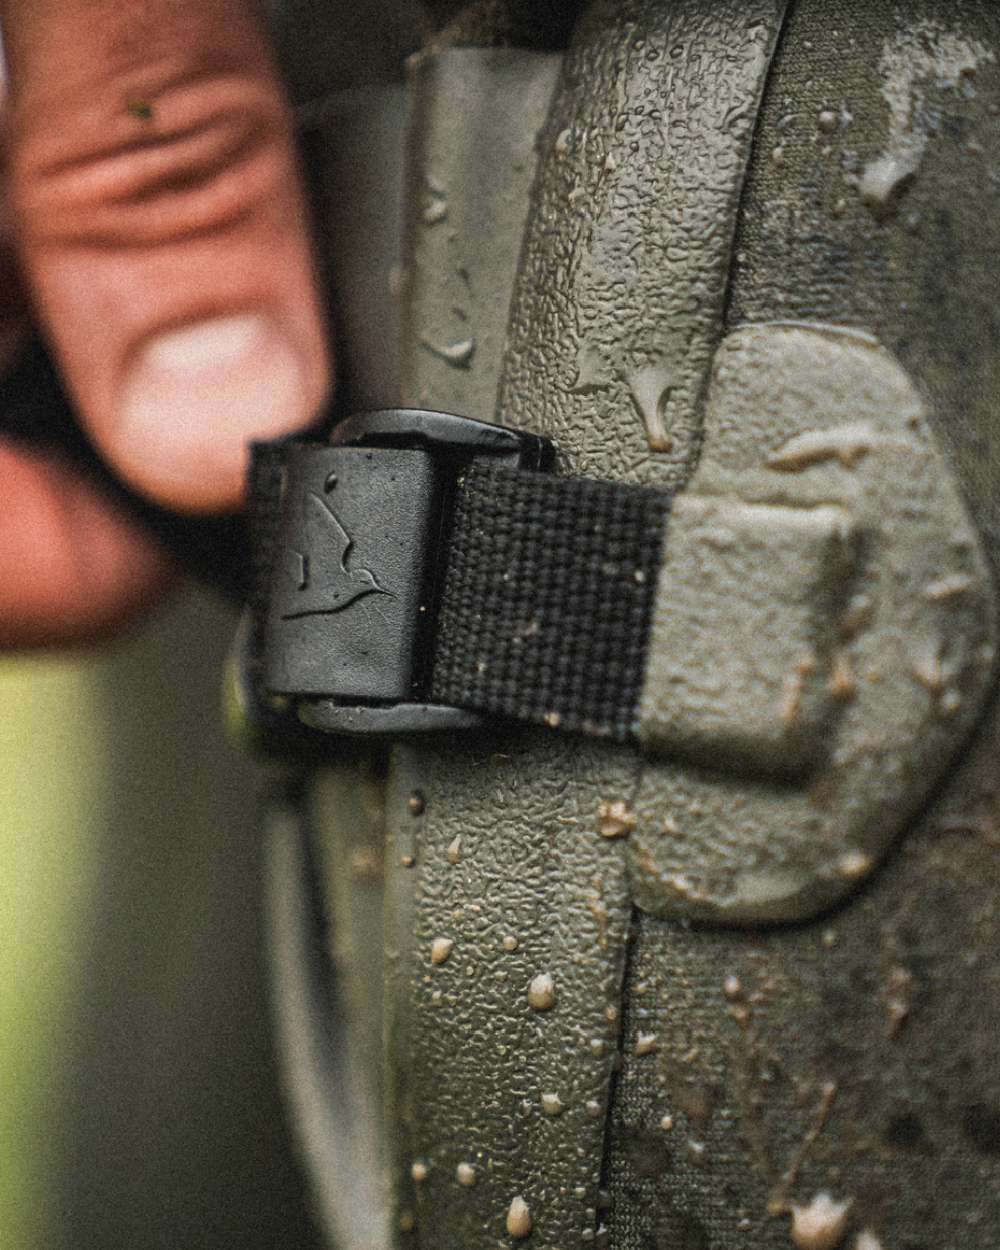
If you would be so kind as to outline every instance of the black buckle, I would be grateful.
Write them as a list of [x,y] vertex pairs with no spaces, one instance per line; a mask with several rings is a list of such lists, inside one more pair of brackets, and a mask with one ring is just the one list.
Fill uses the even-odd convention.
[[337,425],[328,446],[291,445],[285,462],[282,513],[263,640],[263,686],[272,694],[292,697],[300,721],[313,728],[342,735],[403,734],[480,726],[484,719],[475,712],[427,702],[433,652],[433,634],[445,568],[455,483],[463,467],[483,457],[526,470],[548,470],[555,453],[549,440],[453,414],[401,409],[358,414]]

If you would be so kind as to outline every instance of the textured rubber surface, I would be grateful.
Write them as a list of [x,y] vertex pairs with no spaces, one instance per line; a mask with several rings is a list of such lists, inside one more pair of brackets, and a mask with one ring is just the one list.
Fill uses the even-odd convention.
[[[788,1250],[790,1213],[768,1216],[768,1204],[807,1207],[821,1191],[851,1205],[844,1247],[866,1230],[884,1250],[993,1250],[1000,1220],[1000,1041],[994,1024],[1000,987],[994,954],[1000,942],[997,778],[1000,726],[994,704],[973,748],[864,893],[815,923],[769,932],[690,930],[640,914],[625,987],[626,1027],[611,1133],[612,1250]],[[1000,481],[997,428],[1000,346],[996,309],[996,257],[1000,252],[995,172],[1000,158],[1000,10],[989,0],[944,5],[934,0],[798,0],[791,8],[760,116],[736,242],[727,329],[781,320],[873,329],[929,398],[928,421],[947,450],[981,530],[996,534]],[[887,157],[905,158],[908,143],[919,158],[894,188],[864,177]],[[635,1055],[638,1032],[658,1038],[655,1053]],[[667,807],[650,786],[650,811]]]
[[[618,1054],[622,977],[631,904],[624,840],[600,836],[601,804],[627,803],[637,784],[638,759],[628,748],[552,734],[522,732],[483,742],[426,743],[407,753],[407,766],[427,802],[420,818],[389,808],[390,831],[415,825],[413,867],[387,863],[391,892],[413,898],[392,945],[407,952],[393,1013],[394,1029],[404,1022],[406,1051],[391,1041],[400,1218],[408,1229],[400,1245],[490,1250],[509,1244],[504,1223],[512,1199],[522,1195],[533,1217],[532,1247],[558,1250],[595,1240],[608,1212],[600,1209],[607,1111]],[[693,466],[698,442],[699,406],[681,404],[681,395],[700,395],[719,336],[730,254],[756,106],[764,86],[781,5],[736,3],[688,3],[610,3],[588,6],[563,65],[546,124],[532,146],[539,160],[504,357],[475,354],[466,370],[442,365],[418,337],[427,320],[448,316],[441,275],[450,273],[441,226],[416,225],[420,256],[434,230],[440,263],[410,284],[402,401],[448,407],[439,397],[457,396],[474,416],[500,377],[500,405],[484,414],[555,437],[564,451],[563,471],[676,488]],[[683,355],[673,453],[653,453],[626,379],[638,365],[640,400],[648,402],[650,373]],[[480,256],[491,249],[490,227],[509,229],[511,208],[487,200],[475,165],[460,182],[481,213],[482,233],[458,233],[450,256],[468,269],[470,290],[479,291]],[[456,105],[438,95],[435,126],[416,136],[417,167],[452,187],[437,170],[450,166]],[[503,186],[517,162],[499,154],[494,118],[472,111],[466,148]],[[532,979],[547,972],[555,979],[556,1006],[538,1014],[525,997]],[[455,942],[448,961],[434,966],[429,951],[436,936]],[[474,1160],[481,1171],[473,1188],[456,1184],[456,1167]],[[476,334],[484,312],[481,298],[462,335]],[[427,1160],[426,1179],[412,1181],[411,1165]],[[506,312],[506,287],[495,289],[492,302]],[[484,317],[494,343],[496,311]],[[411,220],[420,221],[422,199],[415,198]]]
[[[741,798],[738,786],[687,810],[674,804],[662,770],[620,748],[531,733],[475,744],[454,740],[394,752],[387,817],[389,1121],[401,1246],[504,1247],[504,1216],[515,1193],[529,1203],[533,1246],[609,1245],[615,1250],[787,1250],[790,1212],[825,1191],[851,1206],[844,1243],[912,1250],[941,1246],[993,1250],[1000,1211],[1000,1057],[997,1052],[998,728],[994,713],[936,801],[864,890],[818,922],[768,931],[702,930],[636,912],[626,845],[599,838],[597,805],[645,794],[644,836],[683,844],[689,821],[720,822]],[[1000,359],[995,286],[1000,14],[988,0],[796,0],[770,66],[784,7],[687,1],[588,5],[538,145],[541,160],[500,383],[504,418],[557,437],[572,471],[682,486],[700,459],[701,403],[717,344],[739,325],[788,319],[874,331],[919,387],[981,527],[993,533],[1000,490],[996,413]],[[417,271],[409,290],[402,401],[491,415],[508,286],[483,276],[495,233],[512,252],[512,199],[491,217],[497,191],[531,169],[499,143],[519,123],[508,115],[501,130],[471,106],[473,77],[429,57],[409,204]],[[540,971],[552,974],[557,1000],[549,1013],[533,1013],[525,990]],[[477,339],[465,369],[431,354],[420,336],[435,344]],[[428,175],[448,191],[448,224],[426,220]],[[479,1169],[472,1188],[455,1179],[462,1161]],[[446,962],[431,962],[436,939],[454,942]],[[540,1095],[555,1093],[562,1114],[546,1116]],[[460,160],[455,130],[468,131]]]

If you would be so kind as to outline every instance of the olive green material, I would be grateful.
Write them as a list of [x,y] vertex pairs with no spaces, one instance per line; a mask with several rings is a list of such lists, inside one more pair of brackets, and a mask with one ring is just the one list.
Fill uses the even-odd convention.
[[[842,1247],[993,1249],[1000,1224],[1000,1041],[995,1025],[999,1001],[998,721],[992,701],[981,723],[865,888],[815,923],[762,933],[702,930],[640,916],[625,996],[629,1016],[610,1134],[613,1250],[689,1247],[789,1250],[795,1205],[815,1214],[818,1193],[848,1204]],[[788,18],[761,115],[737,238],[727,329],[786,318],[873,332],[922,395],[928,424],[995,562],[1000,480],[996,268],[1000,237],[996,172],[1000,163],[1000,11],[994,3],[797,1]],[[886,201],[872,198],[872,174],[903,143],[913,166]],[[639,1030],[657,1036],[657,1051],[637,1057],[632,1042]]]
[[[501,49],[451,49],[421,59],[413,68],[402,280],[402,401],[491,419],[514,279],[536,160],[536,135],[544,120],[559,67],[558,56]],[[437,819],[426,811],[426,751],[397,746],[392,753],[387,797],[386,970],[386,1118],[391,1146],[393,1222],[399,1235],[429,1219],[443,1239],[454,1222],[461,1228],[476,1211],[484,1187],[457,1186],[456,1167],[463,1161],[483,1171],[475,1134],[461,1130],[461,1142],[448,1142],[436,1130],[427,1099],[435,1090],[447,1098],[460,1069],[482,1070],[474,1052],[459,1044],[446,1077],[427,1040],[436,1035],[446,990],[428,984],[431,945],[437,937],[456,942],[458,922],[448,896],[456,880],[445,875],[433,903],[441,918],[422,899],[424,875],[433,867],[439,873],[469,872],[475,833],[471,825],[452,831],[437,852],[423,836],[424,825]],[[434,969],[446,974],[474,966],[475,931],[467,926],[467,949]],[[484,965],[504,954],[494,933],[481,943]],[[427,1180],[415,1182],[413,1166],[428,1168]],[[451,739],[437,740],[433,751],[451,750]],[[455,1193],[473,1201],[451,1202]],[[462,994],[447,996],[457,1007]],[[518,1149],[508,1134],[507,1151]]]
[[[869,889],[819,923],[763,932],[693,929],[643,916],[631,952],[622,1052],[625,1060],[611,1116],[609,1173],[614,1250],[791,1250],[792,1206],[809,1208],[820,1193],[849,1206],[839,1250],[994,1250],[1000,1216],[1000,1043],[995,1024],[1000,991],[997,933],[1000,894],[996,778],[1000,738],[994,725],[955,780],[956,797],[907,836]],[[635,1053],[640,1033],[656,1039],[647,1054]],[[867,1230],[877,1241],[855,1241]]]
[[[593,1237],[600,1222],[605,1123],[617,1053],[626,930],[631,914],[625,849],[617,831],[610,805],[627,802],[636,786],[634,753],[536,733],[416,745],[407,755],[425,799],[412,868],[389,863],[388,872],[411,875],[413,895],[408,978],[392,1018],[405,1022],[407,1053],[397,1066],[405,1089],[393,1129],[401,1143],[397,1219],[403,1245],[471,1247],[507,1245],[506,1221],[515,1198],[527,1203],[533,1245],[556,1248]],[[581,323],[576,283],[594,291],[591,320],[605,279],[620,297],[603,330],[623,347],[631,342],[639,369],[652,363],[647,346],[675,336],[681,278],[718,307],[715,317],[695,321],[708,337],[687,336],[696,354],[682,371],[684,386],[697,393],[715,349],[729,245],[716,242],[707,222],[734,220],[753,121],[776,29],[774,6],[718,5],[710,23],[689,4],[677,6],[668,31],[636,32],[625,57],[617,53],[621,32],[634,22],[653,25],[653,6],[613,6],[579,32],[538,144],[541,163],[514,302],[501,397],[502,420],[557,436],[569,467],[613,473],[623,451],[648,462],[647,432],[623,386],[624,412],[599,393],[593,376],[579,389],[572,351],[546,315]],[[403,342],[403,401],[485,414],[475,404],[496,385],[499,357],[447,361],[428,346],[426,330],[449,270],[431,267],[437,283],[412,281]],[[483,158],[475,138],[481,115],[441,104],[441,132],[428,128],[414,140],[418,171],[447,158],[459,115],[471,132],[465,148]],[[688,165],[707,143],[713,158],[673,176],[703,188],[701,225],[674,214],[663,135],[677,136],[677,157]],[[599,252],[606,236],[595,226],[588,249],[562,226],[600,207],[622,248]],[[691,465],[699,417],[691,413],[690,438],[662,457],[665,479],[679,483]],[[735,60],[713,76],[707,53],[722,32]],[[458,234],[451,254],[476,261],[484,239]],[[646,119],[646,99],[669,92],[674,114]],[[652,200],[641,196],[645,168],[665,181]],[[486,194],[475,168],[460,183],[469,199]],[[567,241],[542,274],[534,269],[556,241]],[[626,279],[612,272],[629,249],[634,257]],[[464,1163],[474,1168],[475,1184],[462,1184],[456,1170]],[[389,828],[414,817],[389,805]],[[674,45],[706,54],[671,58]],[[609,416],[606,428],[594,419],[598,404]],[[499,287],[490,294],[497,309],[506,307]],[[595,444],[616,458],[597,460]],[[418,249],[432,227],[421,223]]]
[[[371,855],[369,831],[381,831],[381,822],[366,807],[371,792],[360,788],[356,801],[337,814],[354,835],[354,851],[340,864],[313,865],[299,807],[289,799],[273,802],[267,821],[266,861],[268,942],[272,971],[271,996],[286,1098],[295,1123],[298,1142],[310,1171],[314,1204],[338,1250],[382,1250],[388,1244],[383,1184],[382,1137],[377,1094],[377,1047],[372,1054],[371,1029],[377,1037],[381,1022],[371,1020],[381,1001],[381,968],[365,982],[359,974],[367,953],[361,945],[344,950],[347,935],[363,936],[373,925],[377,931],[380,909],[364,916],[365,878],[375,871],[364,857]],[[340,899],[351,884],[357,888],[348,911],[338,918],[339,944],[331,951],[321,944],[322,927],[314,893],[317,881],[333,870]],[[337,963],[347,955],[352,959],[352,977],[347,979],[346,1002],[340,998],[341,983],[331,976],[330,959]],[[361,1003],[352,991],[366,984],[375,1001]],[[374,964],[380,965],[380,938],[376,936]]]
[[[392,276],[392,289],[403,304],[408,331],[410,395],[434,393],[436,406],[474,415],[491,416],[510,296],[535,165],[534,137],[544,119],[559,64],[558,57],[511,51],[455,49],[421,60],[413,66],[407,237],[402,263]],[[379,917],[376,847],[381,828],[372,763],[352,751],[343,763],[315,775],[309,792],[332,951],[339,953],[340,997],[330,1016],[332,1046],[340,1051],[343,1077],[332,1074],[327,1041],[315,1039],[322,988],[299,979],[298,1010],[286,987],[296,984],[295,949],[278,941],[272,949],[289,1090],[327,1227],[344,1250],[362,1247],[369,1228],[357,1225],[356,1187],[341,1180],[335,1129],[368,1114],[364,1104],[348,1109],[344,1089],[370,1090],[381,1047],[371,1031],[371,1014],[381,997],[383,939],[372,936]],[[423,1116],[423,1075],[413,1067],[411,988],[427,959],[414,948],[416,846],[422,816],[417,798],[425,762],[404,748],[397,748],[386,798],[385,977],[386,1113],[397,1225],[416,1218],[411,1165],[417,1154],[407,1130]],[[390,394],[398,376],[396,349],[390,340],[383,350],[371,334],[351,357],[351,392],[364,395]],[[333,170],[345,164],[344,150],[359,160],[366,132],[376,154],[390,149],[391,132],[378,125],[368,131],[356,110],[348,136],[328,128],[319,137],[329,148],[320,168]],[[361,202],[354,198],[358,180],[347,180],[351,193],[324,211],[333,221],[323,235],[336,272],[353,213],[367,202],[369,178],[361,178]],[[343,315],[348,324],[365,323],[378,291],[358,302],[356,285],[345,287]],[[272,860],[272,912],[289,911],[287,875],[278,882]],[[365,876],[363,904],[353,897],[359,855]],[[319,112],[320,120],[344,113],[336,101]],[[620,914],[617,927],[622,934],[628,913]]]
[[347,760],[320,770],[310,791],[307,819],[312,827],[329,824],[333,816],[345,837],[339,842],[324,840],[317,842],[315,872],[337,922],[326,930],[325,948],[341,986],[346,1027],[343,1048],[359,1088],[358,1095],[373,1123],[372,1138],[380,1142],[384,1139],[383,1108],[383,1056],[370,1040],[380,1035],[384,1010],[383,979],[385,843],[385,779],[374,764],[363,757],[358,762]]
[[[850,326],[875,334],[928,399],[928,419],[944,451],[949,454],[977,524],[990,541],[993,561],[1000,524],[1000,492],[996,490],[1000,356],[995,269],[1000,228],[997,207],[997,164],[1000,159],[1000,10],[988,0],[886,0],[848,5],[799,0],[792,14],[755,148],[734,256],[729,326],[784,319]],[[894,149],[901,132],[914,146],[914,166],[885,205],[874,204],[862,194],[866,172]]]
[[[673,767],[647,770],[636,796],[637,831],[628,844],[636,901],[652,914],[747,923],[804,919],[854,889],[869,874],[964,744],[992,687],[995,640],[994,586],[976,533],[927,423],[922,396],[897,363],[869,337],[830,328],[775,325],[746,328],[728,337],[717,357],[699,468],[678,504],[666,541],[642,712],[646,742],[696,753],[712,771]],[[780,550],[780,527],[770,528],[771,553],[724,516],[691,525],[690,505],[740,507],[752,513],[764,506],[819,523],[833,512],[855,531],[855,569],[831,570],[806,598],[822,636],[797,634],[785,587],[788,579],[802,583],[803,543]],[[789,764],[812,764],[797,777],[754,783],[753,767],[762,761],[779,769],[786,744]],[[799,736],[813,737],[813,755],[804,757]]]
[[587,475],[681,487],[694,469],[701,443],[704,402],[713,355],[720,341],[732,247],[756,114],[785,4],[782,0],[679,0],[673,3],[608,0],[590,5],[577,30],[543,141],[544,163],[526,236],[496,415],[511,425],[546,433],[558,443],[566,469]]
[[822,758],[832,737],[838,704],[829,679],[839,643],[838,621],[847,606],[847,594],[855,569],[858,541],[848,510],[832,506],[792,507],[785,502],[764,504],[725,494],[700,496],[687,491],[676,499],[666,529],[664,559],[659,575],[640,714],[640,741],[648,752],[689,759],[703,766],[744,776],[762,775],[785,780],[807,774]]
[[[537,732],[429,741],[393,750],[386,785],[386,1124],[391,1143],[393,1245],[450,1250],[511,1246],[528,1228],[532,1247],[609,1246],[614,1250],[993,1249],[1000,1220],[1000,1108],[997,716],[989,692],[994,607],[981,545],[995,560],[1000,486],[995,268],[1000,249],[1000,10],[985,0],[796,0],[792,5],[636,1],[588,5],[577,26],[538,142],[539,170],[515,170],[499,137],[532,148],[545,99],[518,124],[514,99],[483,86],[490,123],[452,65],[423,63],[410,184],[401,400],[484,414],[495,390],[499,419],[557,437],[568,470],[679,488],[676,586],[690,580],[687,640],[695,627],[692,561],[703,508],[836,510],[852,535],[835,646],[813,620],[819,663],[794,659],[776,711],[792,728],[828,725],[816,764],[771,773],[775,739],[728,741],[711,770]],[[713,708],[692,695],[651,718],[671,727],[673,749],[702,757]],[[452,299],[455,278],[486,254],[505,257],[476,306]],[[509,172],[522,190],[491,215],[492,192]],[[725,664],[752,665],[751,642],[738,632]],[[317,836],[350,845],[332,813]],[[762,554],[747,572],[746,594],[763,584]],[[707,629],[689,655],[708,673]],[[775,567],[776,602],[795,574]],[[777,634],[760,659],[774,677]],[[688,664],[679,684],[695,692],[699,672]]]
[[450,49],[416,58],[411,69],[412,100],[407,167],[404,260],[400,277],[402,312],[404,405],[430,407],[483,420],[494,418],[496,382],[506,334],[510,296],[518,261],[529,194],[536,167],[535,138],[545,116],[559,67],[559,56],[504,49]]
[[[596,1226],[605,1122],[617,1052],[626,933],[631,915],[624,861],[615,842],[598,835],[590,802],[596,766],[613,792],[626,779],[630,756],[624,748],[611,760],[566,739],[554,752],[541,733],[508,740],[442,743],[435,762],[426,748],[417,753],[426,808],[416,835],[415,864],[390,863],[389,873],[410,874],[415,890],[412,927],[406,936],[410,977],[401,983],[396,1018],[406,1018],[407,1051],[398,1055],[405,1092],[394,1128],[402,1147],[398,1227],[416,1227],[412,1244],[473,1247],[504,1244],[504,1222],[512,1200],[521,1194],[533,1211],[537,1238],[578,1239],[584,1228]],[[387,814],[393,830],[414,819],[402,801]],[[465,1163],[475,1170],[475,1185],[462,1185],[457,1168]],[[508,820],[513,804],[525,815],[514,825]],[[531,766],[544,749],[545,771]]]
[[336,360],[338,409],[343,413],[396,406],[399,399],[399,238],[401,223],[401,175],[407,126],[408,98],[403,82],[361,86],[329,95],[297,110],[298,134],[313,200],[314,230],[327,293]]
[[[387,818],[390,846],[409,847],[389,859],[389,948],[395,994],[389,1005],[390,1121],[396,1145],[395,1218],[402,1240],[419,1245],[473,1245],[502,1236],[509,1206],[531,1176],[549,1172],[561,1209],[552,1216],[567,1230],[581,1226],[579,1212],[597,1201],[604,1118],[610,1093],[629,907],[622,856],[598,837],[579,849],[579,826],[591,815],[564,802],[569,776],[584,777],[592,758],[567,742],[555,767],[534,768],[540,735],[519,740],[451,739],[394,753]],[[510,301],[536,160],[537,140],[559,67],[558,58],[520,52],[449,51],[428,59],[417,69],[411,157],[403,359],[403,400],[492,418]],[[506,844],[495,837],[512,779],[531,814],[523,832]],[[559,1008],[540,1012],[528,1003],[528,986],[558,963],[562,970],[553,988]],[[563,1016],[572,1012],[574,1067],[567,1070]],[[442,353],[460,332],[473,349],[462,359]],[[565,1109],[556,1117],[543,1112],[543,1094]],[[447,219],[436,220],[435,194],[447,202]],[[558,956],[561,949],[580,952],[570,967]]]

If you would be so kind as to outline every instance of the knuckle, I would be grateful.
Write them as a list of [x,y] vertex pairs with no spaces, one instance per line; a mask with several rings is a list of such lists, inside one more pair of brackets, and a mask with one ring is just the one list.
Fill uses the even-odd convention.
[[28,126],[14,155],[12,198],[21,237],[29,247],[87,249],[153,247],[222,232],[254,214],[265,202],[282,192],[291,176],[289,125],[281,98],[266,84],[235,76],[177,79],[153,92],[117,93],[117,107],[89,108],[85,124],[60,127],[58,118],[47,118],[44,127]]

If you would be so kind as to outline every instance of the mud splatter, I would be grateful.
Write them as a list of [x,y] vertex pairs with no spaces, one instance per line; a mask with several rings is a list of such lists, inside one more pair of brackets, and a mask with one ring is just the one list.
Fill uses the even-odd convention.
[[626,837],[637,828],[637,818],[624,801],[601,801],[598,811],[598,826],[601,836],[609,840]]

